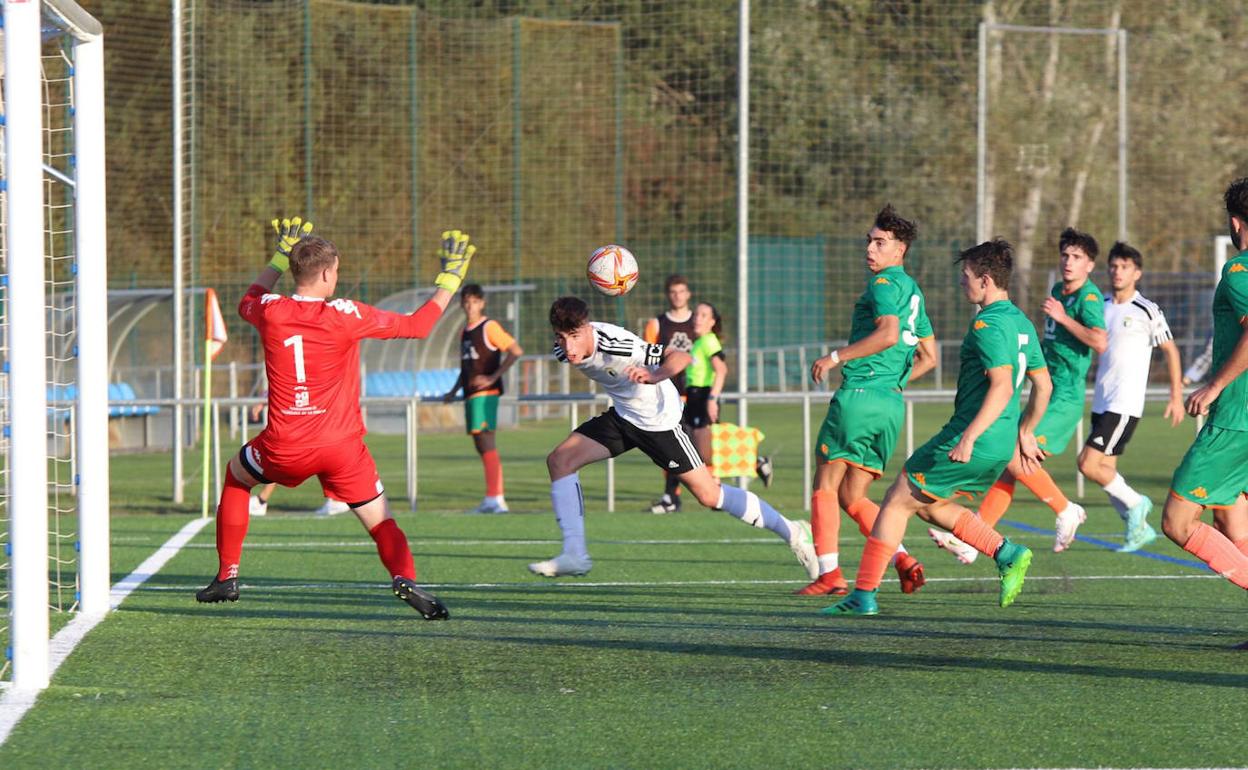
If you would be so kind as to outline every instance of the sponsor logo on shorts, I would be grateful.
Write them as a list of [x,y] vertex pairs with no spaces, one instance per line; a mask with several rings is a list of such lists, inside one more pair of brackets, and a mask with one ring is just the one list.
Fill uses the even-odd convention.
[[260,452],[253,445],[248,445],[247,450],[248,461],[258,470],[262,473],[264,471]]
[[921,486],[926,486],[926,481],[925,474],[920,472],[913,473],[914,480]]
[[829,448],[827,444],[820,444],[820,449],[821,453],[825,455],[825,456],[829,454]]
[[1202,500],[1208,498],[1208,493],[1206,489],[1202,486],[1198,486],[1189,493],[1192,496]]
[[1047,436],[1041,435],[1036,437],[1037,443],[1042,446],[1047,444]]
[[673,469],[679,467],[679,465],[676,461],[672,460],[669,460],[668,465],[668,469]]

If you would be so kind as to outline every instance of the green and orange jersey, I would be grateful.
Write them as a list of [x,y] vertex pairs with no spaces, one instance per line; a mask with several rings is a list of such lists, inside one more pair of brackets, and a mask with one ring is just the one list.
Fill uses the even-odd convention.
[[1017,440],[1021,387],[1027,373],[1045,368],[1045,361],[1036,330],[1025,314],[1007,298],[985,306],[972,320],[961,347],[960,368],[953,415],[940,434],[949,437],[961,434],[978,415],[989,389],[988,370],[1003,367],[1010,367],[1013,393],[1006,407],[990,427],[977,439],[974,452],[989,457],[1011,457]]
[[[1083,401],[1085,397],[1087,374],[1092,356],[1092,349],[1051,318],[1046,316],[1042,346],[1045,360],[1053,382],[1053,398]],[[1088,280],[1071,292],[1065,292],[1060,281],[1052,287],[1050,295],[1063,304],[1067,313],[1073,320],[1090,329],[1105,329],[1103,294],[1092,281]]]
[[[1211,372],[1217,373],[1229,358],[1245,331],[1241,321],[1248,316],[1248,250],[1227,261],[1223,268],[1213,301],[1213,339]],[[1248,372],[1239,375],[1225,388],[1210,407],[1210,423],[1218,427],[1239,431],[1248,431]]]
[[843,388],[879,388],[898,389],[906,387],[913,365],[914,352],[919,340],[932,336],[933,332],[925,307],[925,298],[917,283],[907,274],[901,265],[883,269],[869,278],[867,288],[855,303],[849,340],[850,344],[869,336],[876,328],[876,320],[887,315],[899,318],[900,332],[897,342],[888,348],[872,355],[846,362],[843,366]]

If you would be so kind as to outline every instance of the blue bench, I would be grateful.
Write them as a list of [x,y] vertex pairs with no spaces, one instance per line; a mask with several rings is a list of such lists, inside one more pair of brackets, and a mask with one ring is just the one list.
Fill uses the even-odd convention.
[[410,397],[414,395],[424,398],[440,398],[453,387],[461,370],[455,369],[423,370],[418,372],[404,371],[384,371],[367,373],[364,383],[364,395],[380,397]]
[[[159,413],[160,407],[148,405],[143,406],[129,405],[111,405],[109,409],[109,417],[144,416]],[[48,386],[46,390],[46,398],[50,401],[74,401],[77,396],[77,387],[73,384]],[[137,396],[132,385],[124,383],[109,383],[108,388],[108,398],[109,402],[116,401],[136,400]]]

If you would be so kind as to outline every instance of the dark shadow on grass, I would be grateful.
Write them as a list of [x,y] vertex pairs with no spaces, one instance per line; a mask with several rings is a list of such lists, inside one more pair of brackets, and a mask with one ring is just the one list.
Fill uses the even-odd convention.
[[420,634],[421,638],[438,637],[526,646],[534,649],[575,647],[606,652],[631,652],[737,658],[747,660],[819,663],[872,670],[887,669],[928,671],[937,670],[975,672],[994,671],[1031,675],[1058,675],[1165,682],[1172,684],[1240,689],[1248,687],[1248,674],[1238,674],[1160,670],[1024,660],[891,652],[874,649],[869,652],[801,647],[785,647],[649,640],[543,638],[530,636],[486,635],[466,635],[437,628],[431,633]]

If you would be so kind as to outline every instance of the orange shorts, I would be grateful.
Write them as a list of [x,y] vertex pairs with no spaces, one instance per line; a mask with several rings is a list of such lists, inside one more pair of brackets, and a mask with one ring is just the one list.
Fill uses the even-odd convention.
[[263,432],[240,449],[239,459],[245,469],[262,482],[280,484],[287,487],[296,487],[312,476],[317,476],[326,497],[346,502],[354,507],[369,502],[385,492],[371,454],[362,439],[357,438],[321,447],[277,447]]

